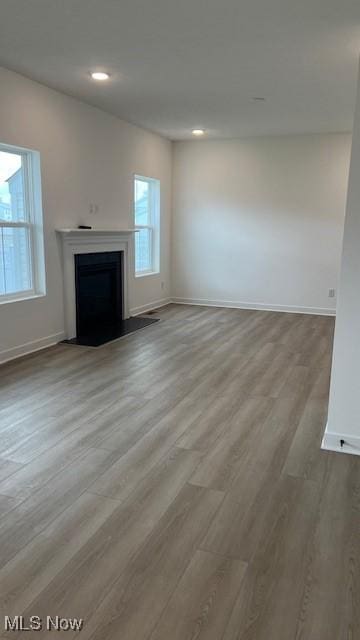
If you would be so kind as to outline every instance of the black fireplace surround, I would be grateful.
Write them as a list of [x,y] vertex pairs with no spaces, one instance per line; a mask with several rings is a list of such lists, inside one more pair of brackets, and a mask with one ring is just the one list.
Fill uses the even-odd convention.
[[151,324],[158,319],[138,317],[124,319],[123,300],[123,263],[124,255],[122,251],[117,252],[100,252],[75,255],[76,333],[76,338],[64,341],[73,343],[91,346],[98,346]]

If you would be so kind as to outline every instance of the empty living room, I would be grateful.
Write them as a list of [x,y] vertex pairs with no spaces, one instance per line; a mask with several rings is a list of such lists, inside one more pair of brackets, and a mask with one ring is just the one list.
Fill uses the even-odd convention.
[[0,0],[0,640],[64,638],[86,640],[358,640],[360,636],[360,75],[360,4],[354,0],[302,0]]

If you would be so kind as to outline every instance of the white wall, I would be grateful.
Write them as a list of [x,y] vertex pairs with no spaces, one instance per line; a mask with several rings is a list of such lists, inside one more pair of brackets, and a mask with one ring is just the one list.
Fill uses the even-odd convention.
[[360,284],[360,130],[360,76],[354,126],[347,205],[344,232],[344,239],[340,283],[340,292],[337,310],[329,407],[328,422],[324,440],[325,448],[340,450],[340,438],[346,439],[343,451],[360,454],[360,298],[359,294]]
[[328,297],[328,288],[336,288],[339,270],[350,150],[350,134],[329,135],[289,136],[237,140],[180,142],[174,145],[173,183],[173,295],[179,299],[211,301],[241,306],[309,310],[321,312],[334,312],[335,300]]
[[[41,154],[47,285],[47,294],[45,298],[0,305],[0,360],[61,338],[64,324],[61,260],[55,229],[85,223],[104,228],[132,226],[132,181],[134,172],[160,178],[162,186],[161,275],[131,280],[130,305],[132,311],[172,296],[190,300],[205,300],[256,307],[334,310],[334,300],[328,298],[328,289],[337,285],[350,145],[350,136],[343,134],[260,138],[229,141],[196,141],[175,144],[173,157],[171,142],[0,67],[0,142],[38,149]],[[173,285],[170,289],[170,252],[172,163],[174,170],[174,209],[172,247]],[[89,216],[89,203],[98,203],[100,210],[99,216]]]
[[[103,112],[4,69],[0,69],[0,142],[40,150],[41,156],[47,285],[47,294],[45,298],[0,305],[0,359],[8,358],[61,337],[64,325],[61,262],[55,231],[58,227],[75,227],[81,222],[102,228],[133,228],[132,211],[132,182],[134,173],[155,177],[161,179],[161,275],[134,279],[130,284],[130,308],[134,309],[168,297],[170,293],[171,154],[171,143],[161,137],[124,122]],[[97,203],[100,209],[98,216],[89,216],[89,203]]]

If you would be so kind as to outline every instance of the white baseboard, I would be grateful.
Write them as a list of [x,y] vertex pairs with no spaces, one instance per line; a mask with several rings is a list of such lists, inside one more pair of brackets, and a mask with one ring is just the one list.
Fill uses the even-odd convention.
[[65,338],[65,332],[61,332],[33,341],[8,349],[4,350],[0,352],[0,364],[4,364],[4,363],[19,357],[30,354],[37,351],[48,347],[58,343]]
[[[322,449],[331,451],[338,452],[355,455],[360,455],[360,437],[349,435],[329,432],[325,431],[321,446]],[[343,440],[344,442],[343,446],[341,446],[340,440]]]
[[171,303],[172,302],[171,298],[165,298],[158,300],[141,306],[130,309],[130,315],[133,316],[139,315],[147,312],[167,305]]
[[336,312],[335,309],[328,308],[295,306],[259,303],[230,301],[222,300],[214,300],[190,298],[172,297],[171,302],[178,304],[220,307],[229,308],[235,308],[253,310],[273,311],[277,312],[296,313],[331,316],[335,316]]
[[[26,355],[30,354],[58,343],[66,337],[65,332],[60,332],[62,333],[55,334],[27,343],[8,349],[0,351],[0,365],[20,357]],[[164,298],[130,310],[130,314],[133,316],[139,315],[146,312],[166,305],[171,302],[171,298]]]
[[[170,297],[154,301],[145,305],[135,307],[130,310],[130,315],[135,316],[165,306],[171,303],[180,304],[243,309],[297,313],[334,316],[336,310],[332,309],[313,307],[315,308],[263,304],[246,302],[238,302],[222,300],[214,300],[176,297],[170,298]],[[61,332],[30,342],[8,349],[0,351],[0,364],[4,363],[19,357],[29,354],[56,344],[66,337],[64,332]],[[359,440],[359,451],[352,452],[360,455],[360,437]],[[345,446],[344,449],[331,449],[345,451]],[[355,438],[351,438],[352,443]]]

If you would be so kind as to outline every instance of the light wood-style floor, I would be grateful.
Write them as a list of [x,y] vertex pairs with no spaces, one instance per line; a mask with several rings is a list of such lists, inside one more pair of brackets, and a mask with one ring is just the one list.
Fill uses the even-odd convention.
[[[158,313],[162,322],[99,349],[60,345],[0,368],[1,435],[0,452],[0,603],[2,615],[46,615],[85,618],[80,640],[355,640],[360,637],[360,459],[319,450],[326,419],[333,319],[317,316],[169,305]],[[26,638],[54,636],[54,632],[28,632]],[[23,633],[1,632],[4,637],[23,637]],[[62,633],[68,640],[76,634],[69,631]]]

